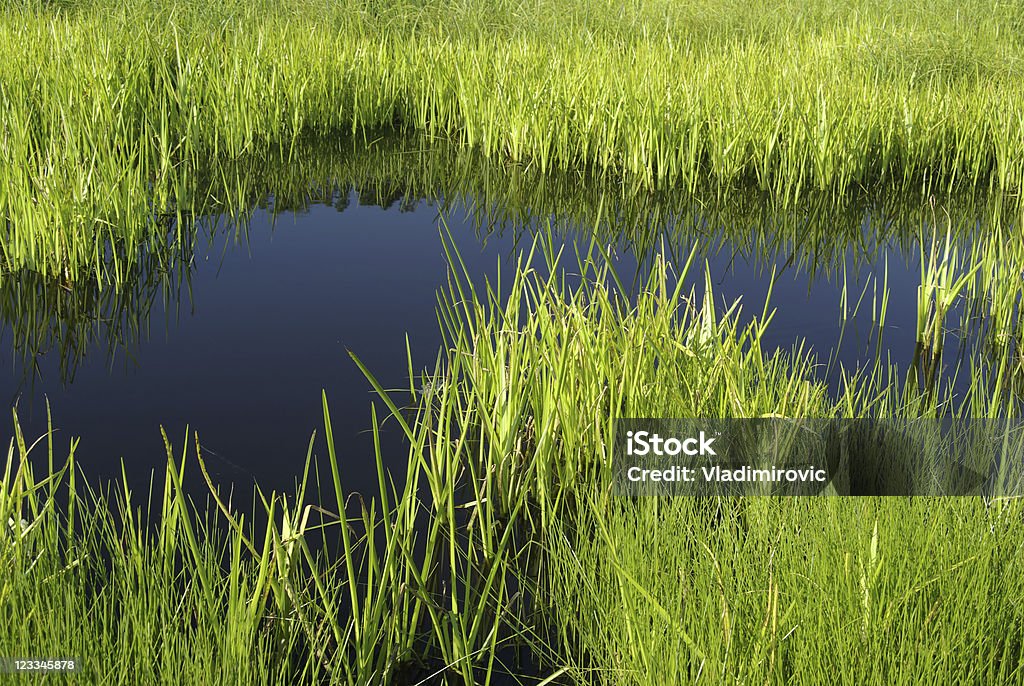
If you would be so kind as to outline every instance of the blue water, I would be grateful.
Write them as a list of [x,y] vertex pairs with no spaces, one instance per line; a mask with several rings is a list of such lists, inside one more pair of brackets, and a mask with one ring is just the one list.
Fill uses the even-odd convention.
[[[183,280],[170,292],[160,292],[147,315],[139,318],[140,340],[111,344],[102,333],[88,346],[72,373],[62,369],[59,351],[50,350],[33,359],[11,354],[0,368],[0,384],[30,440],[45,431],[47,401],[58,433],[58,456],[64,455],[72,437],[80,437],[76,460],[87,475],[100,480],[120,476],[122,462],[132,485],[145,486],[154,467],[162,471],[165,453],[159,427],[163,426],[180,454],[188,430],[197,433],[213,479],[223,486],[233,485],[243,501],[256,482],[265,490],[291,491],[315,431],[314,455],[324,457],[321,393],[328,395],[345,488],[373,493],[377,490],[370,427],[371,386],[348,355],[356,354],[386,388],[408,389],[406,343],[408,337],[415,372],[434,365],[442,340],[436,314],[437,293],[448,281],[437,206],[424,200],[405,207],[361,205],[353,191],[343,212],[326,203],[298,213],[255,212],[242,235],[214,229],[200,244]],[[698,254],[690,278],[703,292],[703,263],[707,259],[718,303],[741,300],[744,316],[760,315],[774,270],[776,280],[770,301],[775,313],[765,348],[789,350],[802,341],[819,356],[821,378],[837,377],[826,365],[831,356],[850,370],[869,363],[880,354],[908,364],[914,352],[918,267],[916,257],[883,245],[870,261],[856,260],[837,247],[839,265],[846,259],[847,320],[842,319],[843,270],[812,276],[786,252],[746,258],[711,236],[673,246],[672,254],[680,262],[695,242]],[[463,208],[446,211],[444,217],[470,274],[478,284],[512,270],[517,252],[529,244],[529,236],[511,229],[481,235]],[[880,293],[886,263],[891,293],[881,347],[871,313],[875,279]],[[616,248],[617,269],[627,284],[648,256],[636,256],[625,243]],[[398,471],[405,466],[403,449],[396,431],[386,431],[385,458]],[[13,333],[5,321],[0,344],[12,350]],[[201,493],[198,471],[191,467],[189,483]],[[0,432],[6,443],[11,433],[8,420]],[[400,403],[409,399],[407,390],[395,395]],[[852,313],[863,290],[857,317]]]

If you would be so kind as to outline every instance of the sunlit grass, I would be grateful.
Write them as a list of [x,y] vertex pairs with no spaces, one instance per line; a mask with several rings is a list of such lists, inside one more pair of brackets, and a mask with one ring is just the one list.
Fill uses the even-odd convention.
[[375,437],[383,420],[398,423],[409,448],[404,473],[389,476],[377,441],[378,493],[355,496],[344,489],[346,465],[337,459],[325,397],[326,481],[309,461],[295,496],[261,494],[259,515],[238,513],[225,493],[213,489],[201,506],[183,490],[183,469],[205,469],[189,435],[180,448],[168,444],[164,481],[145,499],[121,486],[102,494],[87,488],[72,459],[65,468],[46,440],[34,448],[42,478],[33,478],[31,451],[19,433],[12,442],[0,488],[0,519],[8,523],[0,544],[0,632],[6,652],[78,657],[83,679],[115,683],[179,683],[184,678],[210,683],[493,683],[501,674],[521,672],[507,649],[530,648],[535,663],[529,670],[573,683],[660,683],[698,679],[811,683],[826,671],[845,683],[1014,682],[1020,680],[1021,514],[1013,502],[972,499],[618,499],[609,497],[610,443],[620,416],[791,417],[929,416],[938,410],[964,416],[990,410],[1002,392],[978,380],[958,407],[882,372],[850,378],[836,397],[814,376],[813,360],[804,351],[768,354],[760,348],[770,309],[741,326],[736,311],[716,308],[712,289],[699,299],[681,285],[693,264],[659,257],[635,299],[627,298],[597,247],[559,255],[550,235],[533,244],[546,269],[525,253],[506,282],[476,291],[452,249],[450,285],[438,302],[446,343],[433,371],[410,375],[409,389],[388,393],[364,367],[388,414],[370,413]]
[[[168,449],[163,483],[150,495],[88,490],[76,466],[14,435],[0,485],[0,627],[4,654],[76,656],[85,681],[101,683],[490,683],[515,667],[505,650],[530,647],[543,675],[578,683],[818,683],[824,673],[838,683],[1018,683],[1021,679],[1021,512],[1016,502],[973,499],[621,500],[608,496],[609,447],[620,416],[811,417],[1015,416],[1023,377],[1019,299],[1024,255],[1013,213],[1024,188],[1024,26],[1014,3],[724,2],[373,3],[350,1],[313,4],[6,3],[0,22],[0,247],[4,309],[28,349],[53,345],[74,360],[76,338],[49,335],[54,301],[85,322],[96,309],[135,313],[149,302],[96,294],[150,283],[147,265],[188,263],[196,217],[223,211],[243,217],[272,194],[276,210],[305,206],[312,194],[348,184],[388,197],[465,198],[483,225],[559,213],[593,230],[581,255],[558,254],[550,236],[533,243],[550,272],[526,255],[501,284],[475,291],[452,249],[453,273],[438,308],[446,343],[434,369],[410,375],[409,391],[380,393],[369,424],[398,423],[409,443],[405,474],[389,476],[378,443],[379,492],[359,499],[346,491],[325,405],[330,481],[320,484],[312,467],[295,496],[262,494],[259,517],[239,514],[219,491],[195,505],[182,488],[182,469],[203,469],[192,436]],[[760,347],[771,308],[750,319],[719,307],[708,279],[702,298],[680,285],[700,268],[688,250],[657,252],[640,289],[624,288],[601,253],[621,238],[649,249],[665,217],[678,224],[686,248],[710,233],[736,237],[755,255],[780,246],[838,279],[836,254],[868,256],[884,237],[918,250],[921,270],[917,332],[923,358],[936,356],[956,313],[986,336],[965,396],[953,397],[930,370],[920,380],[879,363],[868,372],[845,373],[835,394],[820,380],[811,350],[769,353]],[[302,155],[305,139],[397,130],[443,138],[498,166],[480,174],[479,159],[413,154],[396,164],[368,154],[324,170]],[[839,230],[834,212],[863,190],[903,198],[989,193],[993,216],[975,232],[972,213],[943,215],[919,200],[910,221],[865,235],[848,203]],[[885,280],[873,306],[884,323],[888,294]],[[755,233],[766,205],[780,226]],[[856,310],[863,299],[844,292],[841,309]],[[398,184],[411,159],[418,178]]]
[[187,2],[7,4],[0,20],[0,213],[8,225],[0,243],[7,266],[75,276],[99,262],[110,237],[141,239],[158,229],[152,215],[187,210],[188,179],[211,162],[277,146],[290,150],[301,135],[330,136],[395,128],[448,137],[492,157],[517,160],[544,170],[561,168],[615,173],[631,186],[695,189],[709,176],[723,189],[752,185],[786,204],[817,189],[838,198],[862,187],[930,193],[965,187],[1018,196],[1024,183],[1023,46],[1007,26],[1020,25],[1011,4],[982,1],[887,7],[868,2],[777,3],[765,14],[732,3],[611,5],[594,0],[572,3],[366,3],[354,0],[325,3],[226,5],[214,9]]
[[367,144],[350,138],[330,142],[302,140],[291,159],[286,149],[247,155],[197,171],[179,191],[184,210],[162,218],[159,232],[138,245],[130,239],[114,239],[97,262],[73,280],[61,275],[45,276],[31,269],[0,273],[0,333],[9,337],[22,369],[31,370],[42,354],[60,359],[62,379],[70,380],[87,350],[102,344],[110,361],[136,350],[147,334],[153,308],[177,312],[191,295],[193,270],[200,259],[246,243],[252,216],[264,215],[273,227],[280,216],[301,215],[319,204],[347,212],[349,202],[433,213],[427,202],[450,221],[465,217],[465,238],[486,241],[497,235],[510,236],[521,246],[550,226],[561,242],[598,238],[617,255],[644,260],[660,246],[675,260],[695,249],[703,256],[724,255],[766,277],[775,269],[815,283],[828,282],[843,286],[835,321],[847,321],[872,309],[871,321],[882,331],[890,284],[881,272],[859,292],[847,284],[848,275],[891,258],[895,269],[917,271],[919,259],[926,266],[933,242],[949,234],[962,269],[985,263],[966,283],[942,322],[961,342],[975,335],[1011,347],[1019,329],[1015,307],[1022,282],[1012,276],[1024,266],[1016,212],[995,199],[964,193],[935,199],[915,193],[857,194],[839,205],[827,194],[811,194],[785,207],[753,188],[720,195],[713,186],[690,192],[636,192],[609,175],[552,172],[483,155],[437,138],[386,137]]

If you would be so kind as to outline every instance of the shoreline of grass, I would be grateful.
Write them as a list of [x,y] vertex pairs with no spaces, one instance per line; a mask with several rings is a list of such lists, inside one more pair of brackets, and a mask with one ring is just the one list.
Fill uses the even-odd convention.
[[[847,275],[875,265],[874,291],[841,294],[841,321],[861,307],[872,309],[872,325],[882,330],[889,291],[888,265],[878,255],[896,251],[910,268],[922,267],[918,307],[920,340],[935,350],[939,330],[951,325],[961,343],[965,332],[1006,348],[1018,335],[1019,274],[1024,260],[1015,232],[1022,219],[1017,210],[986,196],[857,195],[840,205],[824,194],[806,195],[800,202],[778,207],[768,195],[754,191],[721,194],[715,191],[635,193],[612,177],[540,172],[536,167],[487,158],[445,141],[415,136],[378,138],[368,145],[351,138],[329,144],[304,140],[294,149],[247,155],[190,176],[178,207],[153,225],[154,234],[139,238],[110,236],[105,253],[88,256],[77,272],[47,275],[48,255],[36,255],[35,262],[13,272],[0,265],[0,317],[25,370],[39,354],[58,355],[63,376],[69,379],[91,345],[105,345],[108,356],[134,352],[147,335],[149,314],[160,297],[175,303],[190,289],[195,256],[204,252],[246,245],[251,217],[263,213],[273,228],[281,216],[304,214],[319,205],[346,212],[350,201],[406,211],[424,202],[436,207],[442,219],[462,214],[481,242],[509,233],[520,246],[549,230],[566,243],[596,239],[618,254],[632,253],[645,262],[660,245],[680,256],[695,247],[707,255],[728,251],[763,275],[782,262],[812,282],[846,283]],[[967,276],[960,290],[949,288]]]
[[[7,225],[0,244],[9,267],[31,263],[52,275],[86,266],[107,238],[149,236],[152,214],[170,210],[189,185],[189,169],[274,147],[291,148],[302,135],[332,136],[392,128],[451,139],[491,157],[515,160],[541,168],[612,171],[637,188],[694,189],[710,177],[720,188],[755,187],[785,205],[817,191],[839,198],[861,187],[927,194],[976,189],[1018,199],[1024,188],[1024,45],[1002,26],[1016,20],[1005,3],[985,1],[881,9],[869,2],[777,3],[774,16],[753,15],[708,3],[702,14],[662,2],[612,10],[596,0],[564,6],[544,1],[518,9],[501,2],[473,2],[454,10],[438,4],[343,2],[323,4],[302,1],[288,7],[230,4],[213,10],[188,2],[157,1],[125,7],[104,2],[47,4],[9,3],[0,15],[0,213]],[[891,12],[899,10],[906,24],[892,24]]]
[[[512,654],[528,649],[558,684],[645,684],[729,678],[742,683],[816,683],[824,672],[848,684],[918,683],[922,679],[1016,684],[1021,675],[1024,528],[1018,501],[984,502],[976,498],[802,498],[622,499],[609,496],[610,446],[617,418],[627,416],[916,416],[930,412],[912,386],[893,386],[887,377],[853,378],[840,398],[831,398],[803,358],[763,354],[758,343],[763,320],[743,327],[713,307],[713,294],[698,302],[671,285],[685,267],[660,260],[634,305],[618,297],[609,267],[593,253],[558,257],[550,240],[533,248],[588,277],[572,288],[558,269],[542,276],[521,259],[507,301],[491,290],[475,292],[451,251],[452,279],[438,309],[447,345],[434,371],[410,382],[408,411],[404,392],[388,394],[365,371],[386,409],[370,411],[374,436],[385,417],[402,425],[409,445],[406,478],[396,491],[376,450],[380,492],[354,499],[344,488],[345,468],[336,457],[326,396],[324,410],[329,481],[318,481],[310,455],[296,495],[264,494],[261,531],[213,490],[204,507],[193,503],[182,488],[182,469],[203,469],[190,435],[182,448],[167,443],[167,471],[143,514],[126,491],[96,494],[51,452],[41,479],[31,477],[24,438],[13,440],[0,486],[0,521],[11,521],[0,538],[0,631],[6,651],[76,655],[84,661],[81,677],[111,683],[179,683],[188,673],[205,683],[496,683]],[[988,408],[990,388],[974,385],[978,398],[959,407],[965,415]]]

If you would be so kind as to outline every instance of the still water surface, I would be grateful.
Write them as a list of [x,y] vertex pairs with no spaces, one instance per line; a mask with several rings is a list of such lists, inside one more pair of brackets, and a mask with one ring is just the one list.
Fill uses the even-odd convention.
[[[446,285],[447,266],[439,227],[442,215],[473,278],[480,284],[512,269],[519,251],[529,246],[531,231],[546,227],[551,217],[537,217],[530,226],[492,226],[482,232],[464,203],[440,211],[438,203],[421,199],[385,208],[349,189],[330,201],[296,212],[255,211],[242,236],[231,230],[211,230],[184,266],[184,276],[172,285],[154,289],[128,326],[111,340],[113,327],[94,322],[92,340],[70,355],[54,344],[26,355],[15,339],[16,324],[5,320],[0,343],[9,352],[0,371],[0,385],[30,438],[45,432],[48,401],[64,453],[71,437],[80,437],[77,460],[88,476],[103,479],[119,476],[122,459],[130,481],[140,487],[164,462],[161,425],[180,451],[187,428],[198,433],[213,479],[246,492],[257,482],[263,489],[290,490],[301,470],[312,433],[318,431],[313,454],[323,456],[321,390],[328,394],[346,489],[375,491],[370,424],[371,387],[347,354],[351,350],[389,388],[407,388],[406,336],[416,371],[432,366],[442,342],[435,311],[438,290]],[[831,378],[826,364],[830,356],[850,370],[869,363],[879,355],[907,364],[914,352],[918,258],[884,242],[867,261],[838,246],[830,269],[815,269],[783,249],[750,255],[710,232],[692,232],[681,242],[678,231],[668,231],[670,253],[680,261],[695,244],[699,266],[707,259],[718,303],[742,299],[744,317],[761,313],[774,270],[776,280],[770,301],[776,312],[764,344],[767,350],[789,350],[802,341],[819,356],[821,378]],[[874,283],[887,270],[891,295],[880,349],[871,313]],[[615,248],[618,273],[628,284],[646,259],[625,242]],[[393,431],[385,445],[388,464],[403,468],[405,456]],[[579,240],[588,230],[578,225],[559,240]],[[697,268],[690,274],[699,295],[703,290],[703,276]],[[872,217],[864,213],[863,235],[873,235]],[[841,314],[845,278],[848,320],[844,325]],[[53,327],[61,327],[59,313],[46,313]],[[862,291],[865,295],[856,317],[851,314]]]

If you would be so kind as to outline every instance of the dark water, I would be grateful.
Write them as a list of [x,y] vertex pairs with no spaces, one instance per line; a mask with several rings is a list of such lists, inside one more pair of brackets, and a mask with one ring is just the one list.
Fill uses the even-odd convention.
[[[531,233],[549,227],[553,216],[543,206],[527,221],[509,218],[494,201],[445,203],[405,193],[403,202],[382,201],[379,194],[345,188],[295,212],[269,206],[255,210],[243,230],[210,228],[171,273],[119,296],[105,295],[77,309],[52,287],[25,283],[16,296],[8,293],[0,345],[7,351],[0,373],[0,385],[29,439],[45,432],[47,401],[58,433],[58,457],[65,454],[71,437],[80,437],[77,460],[87,474],[100,480],[120,475],[122,461],[132,484],[144,485],[153,469],[163,470],[165,453],[159,427],[163,426],[180,454],[187,430],[197,433],[214,480],[246,492],[257,482],[263,489],[292,490],[315,430],[314,455],[324,457],[321,391],[328,396],[346,488],[374,492],[376,486],[370,425],[371,386],[348,354],[356,354],[386,388],[407,389],[395,398],[408,400],[407,336],[416,372],[432,366],[443,340],[436,317],[437,292],[446,285],[447,265],[439,226],[442,215],[473,279],[479,284],[513,268],[516,254],[529,245]],[[745,318],[762,312],[773,273],[776,278],[770,302],[776,312],[763,345],[788,351],[801,342],[818,355],[822,379],[836,375],[832,360],[852,370],[883,357],[907,364],[914,353],[918,252],[895,239],[864,242],[863,237],[893,232],[869,211],[859,211],[849,223],[854,239],[838,237],[815,248],[797,234],[759,242],[758,232],[777,237],[781,230],[741,222],[726,232],[698,213],[653,226],[667,252],[680,263],[694,245],[698,255],[689,278],[703,291],[703,263],[707,259],[717,302],[742,301]],[[659,241],[617,240],[614,248],[619,275],[629,284]],[[891,293],[881,343],[870,305],[886,271]],[[558,241],[582,241],[593,231],[585,222],[555,216]],[[386,460],[397,469],[404,466],[404,452],[395,432],[386,432]],[[489,225],[480,226],[480,206],[488,206]],[[846,322],[843,317],[843,289],[847,291]],[[7,441],[11,422],[4,422],[2,433]],[[202,484],[193,472],[192,487]]]

